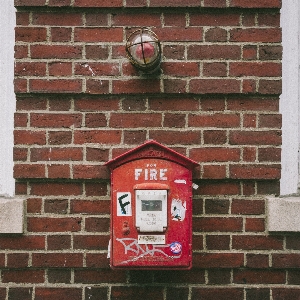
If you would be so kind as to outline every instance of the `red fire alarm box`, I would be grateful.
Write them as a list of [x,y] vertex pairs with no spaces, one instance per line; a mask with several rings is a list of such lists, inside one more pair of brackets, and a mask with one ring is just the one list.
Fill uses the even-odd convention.
[[192,169],[199,164],[192,160],[162,145],[155,141],[151,140],[106,163],[111,168],[111,224],[110,263],[112,268],[151,269],[187,269],[191,268],[192,258]]

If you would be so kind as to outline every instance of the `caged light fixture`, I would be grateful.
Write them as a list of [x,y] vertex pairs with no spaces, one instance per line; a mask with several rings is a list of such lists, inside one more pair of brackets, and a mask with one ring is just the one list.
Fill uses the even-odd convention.
[[130,61],[136,68],[140,70],[144,73],[149,74],[153,73],[159,70],[161,61],[161,46],[156,34],[149,29],[145,28],[139,28],[130,35],[127,40],[126,45],[126,50],[127,56]]

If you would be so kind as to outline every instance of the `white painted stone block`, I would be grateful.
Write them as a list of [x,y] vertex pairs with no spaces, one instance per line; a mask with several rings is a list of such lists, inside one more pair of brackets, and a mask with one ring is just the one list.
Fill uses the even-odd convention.
[[24,213],[24,207],[25,199],[17,198],[1,198],[0,196],[0,233],[23,233]]
[[269,231],[281,231],[296,232],[300,232],[300,196],[294,196],[290,197],[272,197],[268,198],[268,218],[267,227]]

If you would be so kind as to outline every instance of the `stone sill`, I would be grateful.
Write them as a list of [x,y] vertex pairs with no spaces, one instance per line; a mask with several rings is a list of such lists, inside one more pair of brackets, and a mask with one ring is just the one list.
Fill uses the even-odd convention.
[[13,198],[5,197],[0,197],[0,234],[18,234],[23,233],[24,215],[25,199],[11,197]]
[[291,195],[279,197],[267,197],[267,227],[268,231],[273,232],[300,232],[300,195]]

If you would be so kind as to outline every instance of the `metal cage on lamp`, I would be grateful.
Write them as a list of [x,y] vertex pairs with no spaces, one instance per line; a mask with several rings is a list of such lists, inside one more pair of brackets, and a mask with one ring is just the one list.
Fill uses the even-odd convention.
[[152,73],[156,72],[159,68],[161,60],[161,47],[160,42],[157,36],[154,32],[147,28],[140,28],[133,32],[128,38],[126,44],[126,50],[127,56],[130,61],[134,66],[140,70],[145,73]]

